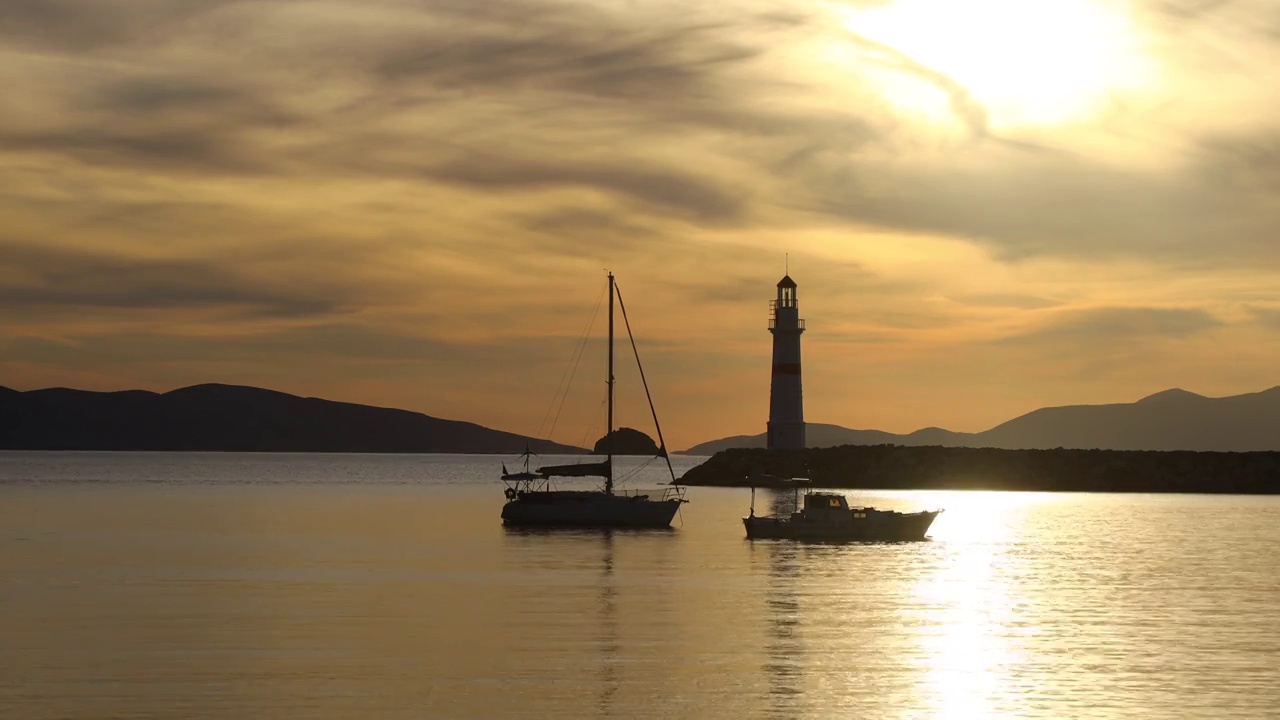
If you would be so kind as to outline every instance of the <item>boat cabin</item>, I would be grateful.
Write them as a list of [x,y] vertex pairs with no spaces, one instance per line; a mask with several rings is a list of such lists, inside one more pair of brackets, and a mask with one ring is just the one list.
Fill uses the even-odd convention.
[[846,522],[851,519],[856,520],[866,519],[869,513],[877,512],[872,508],[860,507],[854,508],[850,507],[844,495],[834,493],[812,492],[804,496],[803,510],[793,514],[793,519],[803,519],[807,521],[830,522]]
[[842,495],[829,493],[809,493],[804,496],[804,512],[808,513],[823,512],[832,510],[839,511],[848,511],[849,509],[846,498]]

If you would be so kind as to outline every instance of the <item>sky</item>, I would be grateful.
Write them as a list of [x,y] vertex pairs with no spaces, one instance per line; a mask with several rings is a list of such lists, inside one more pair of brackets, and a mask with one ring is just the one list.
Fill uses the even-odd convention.
[[[1280,385],[1280,120],[1280,10],[1271,2],[1047,0],[690,3],[551,0],[5,0],[0,11],[0,386],[169,390],[206,381],[255,385],[303,395],[403,408],[580,445],[603,432],[603,321],[598,313],[562,408],[555,397],[604,288],[606,268],[617,274],[669,447],[765,431],[770,365],[768,303],[789,263],[808,330],[803,339],[806,420],[902,432],[928,426],[975,432],[1044,405],[1127,402],[1170,387],[1223,396]],[[632,368],[619,369],[619,423],[653,432]]]

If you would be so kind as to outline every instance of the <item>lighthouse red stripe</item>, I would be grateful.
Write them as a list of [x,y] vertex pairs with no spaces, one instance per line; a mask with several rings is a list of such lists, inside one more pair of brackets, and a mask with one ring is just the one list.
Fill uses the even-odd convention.
[[773,375],[801,375],[801,365],[798,363],[778,363],[773,365]]

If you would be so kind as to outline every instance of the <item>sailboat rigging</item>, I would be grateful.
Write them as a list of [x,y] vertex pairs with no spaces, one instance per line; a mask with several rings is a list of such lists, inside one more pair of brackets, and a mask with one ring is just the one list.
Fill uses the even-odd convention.
[[[503,478],[508,484],[502,518],[505,525],[558,527],[668,527],[680,505],[685,502],[683,488],[677,485],[633,335],[614,276],[610,271],[608,275],[609,302],[607,380],[607,401],[606,459],[601,463],[540,466],[534,474],[528,470],[528,455],[524,473],[510,474],[504,470]],[[614,428],[614,404],[616,379],[614,374],[615,296],[622,314],[660,441],[660,455],[665,459],[672,478],[672,485],[664,487],[658,500],[637,492],[630,494],[615,494],[612,433]],[[552,477],[604,477],[604,489],[564,491],[551,489],[546,481]]]

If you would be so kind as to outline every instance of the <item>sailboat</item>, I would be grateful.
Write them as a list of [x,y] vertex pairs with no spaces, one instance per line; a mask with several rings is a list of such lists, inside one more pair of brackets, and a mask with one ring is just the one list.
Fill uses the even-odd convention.
[[[685,502],[683,488],[677,485],[657,418],[621,296],[611,271],[608,275],[609,306],[607,380],[608,425],[605,438],[612,439],[614,417],[614,306],[616,297],[626,326],[659,439],[659,455],[665,459],[673,482],[656,498],[638,491],[622,492],[615,491],[612,442],[606,442],[608,455],[603,463],[586,463],[537,467],[536,473],[528,471],[528,454],[524,473],[507,473],[504,465],[503,479],[507,484],[501,516],[504,525],[536,527],[668,528],[681,504]],[[560,490],[552,488],[550,480],[554,477],[604,477],[604,488],[591,490]]]

